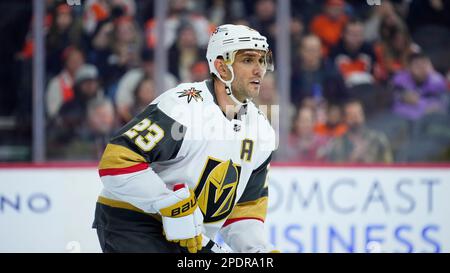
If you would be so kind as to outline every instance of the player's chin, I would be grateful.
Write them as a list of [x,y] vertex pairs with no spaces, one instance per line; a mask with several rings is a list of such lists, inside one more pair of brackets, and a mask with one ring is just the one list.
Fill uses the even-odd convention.
[[250,88],[248,89],[248,93],[249,97],[254,98],[256,98],[259,94],[260,90],[260,86],[259,85],[251,84]]

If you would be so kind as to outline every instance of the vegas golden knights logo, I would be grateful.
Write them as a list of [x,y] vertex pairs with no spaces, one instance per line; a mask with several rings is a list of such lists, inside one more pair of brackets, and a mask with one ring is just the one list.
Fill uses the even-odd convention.
[[222,161],[208,157],[206,164],[200,178],[200,180],[195,190],[195,194],[197,198],[198,205],[203,213],[205,223],[219,221],[227,217],[231,213],[236,197],[236,193],[240,175],[241,167],[235,164],[230,160],[226,161]]

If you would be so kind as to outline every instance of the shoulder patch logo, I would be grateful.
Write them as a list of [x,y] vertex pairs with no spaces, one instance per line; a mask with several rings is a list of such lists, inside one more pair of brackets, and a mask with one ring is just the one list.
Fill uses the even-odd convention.
[[190,103],[192,99],[195,99],[195,101],[201,100],[202,101],[204,100],[200,94],[202,92],[201,90],[197,90],[193,87],[189,88],[189,89],[178,92],[176,93],[181,94],[177,97],[181,98],[182,97],[187,97],[187,102]]

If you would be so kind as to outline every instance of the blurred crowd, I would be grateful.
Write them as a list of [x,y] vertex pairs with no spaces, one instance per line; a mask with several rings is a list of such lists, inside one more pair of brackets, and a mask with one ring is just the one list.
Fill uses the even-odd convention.
[[[290,35],[291,39],[290,111],[292,128],[289,135],[288,154],[275,156],[278,161],[376,163],[450,161],[450,2],[442,0],[382,0],[380,5],[368,5],[373,1],[341,0],[291,1]],[[48,160],[98,160],[110,136],[155,98],[155,47],[157,43],[154,1],[142,0],[86,0],[79,6],[68,6],[66,1],[46,0],[45,43],[46,87],[44,100],[46,116],[47,156]],[[205,57],[207,41],[215,27],[224,23],[246,24],[266,36],[275,54],[278,29],[276,22],[276,0],[170,0],[167,19],[164,23],[168,70],[163,80],[166,90],[182,82],[201,81],[210,77]],[[11,38],[3,43],[0,89],[1,117],[13,116],[16,127],[7,134],[8,122],[0,122],[1,142],[13,145],[25,139],[31,144],[31,118],[33,37],[30,5],[18,0],[1,6],[3,27]],[[260,97],[255,101],[258,105],[277,105],[279,98],[275,73],[266,76],[262,85]]]

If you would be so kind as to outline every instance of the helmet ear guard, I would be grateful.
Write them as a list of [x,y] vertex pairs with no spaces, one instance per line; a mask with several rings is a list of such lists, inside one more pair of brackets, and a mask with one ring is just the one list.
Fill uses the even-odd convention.
[[228,74],[231,72],[230,69],[232,63],[225,61],[223,57],[221,56],[220,56],[215,60],[219,60],[221,61],[220,64],[214,64],[216,69],[217,73],[210,73],[221,79],[222,78],[221,74]]
[[222,56],[226,65],[232,65],[235,59],[235,56],[237,52],[237,50],[234,51],[229,52],[225,52],[224,55],[226,56]]

